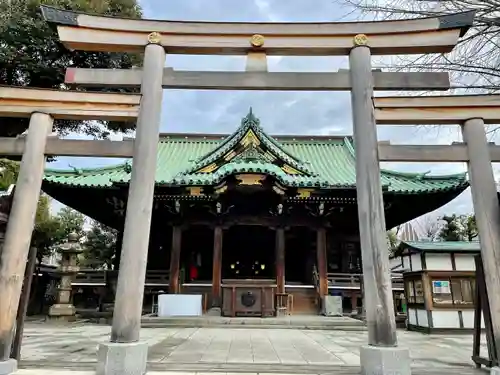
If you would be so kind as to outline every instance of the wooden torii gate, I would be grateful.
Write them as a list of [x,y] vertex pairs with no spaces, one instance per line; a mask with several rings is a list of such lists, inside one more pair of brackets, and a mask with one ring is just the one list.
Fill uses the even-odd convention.
[[[7,360],[21,284],[29,242],[29,238],[43,171],[44,153],[71,155],[130,156],[131,147],[134,160],[128,200],[111,338],[111,342],[99,346],[97,374],[145,374],[148,344],[139,342],[140,325],[153,196],[163,88],[184,88],[266,90],[351,90],[356,157],[358,209],[366,296],[366,310],[369,335],[368,346],[361,347],[361,365],[363,374],[410,373],[409,349],[397,346],[390,276],[385,237],[385,225],[372,98],[374,89],[393,90],[449,89],[448,75],[441,73],[389,73],[372,71],[371,55],[417,54],[450,52],[472,23],[475,13],[469,12],[429,18],[394,21],[341,23],[259,23],[181,22],[124,19],[81,14],[48,7],[41,7],[45,19],[56,25],[61,42],[68,48],[90,51],[121,52],[144,52],[143,70],[68,70],[66,78],[67,83],[103,86],[141,86],[136,137],[133,142],[114,143],[108,150],[100,140],[74,148],[64,141],[47,141],[50,115],[59,111],[60,102],[55,101],[45,106],[40,115],[38,107],[26,111],[26,116],[34,112],[26,144],[18,140],[0,140],[0,153],[24,153],[14,205],[3,254],[0,275],[0,375],[12,372],[12,362]],[[333,56],[349,54],[350,70],[333,73],[267,73],[267,55]],[[179,72],[164,68],[166,54],[247,55],[246,72]],[[220,282],[213,285],[213,293],[220,296]],[[105,118],[106,110],[93,112],[101,119]],[[319,269],[320,275],[325,284],[327,270]],[[88,93],[86,98],[97,98],[100,94]],[[6,104],[0,96],[0,107]]]
[[22,155],[22,159],[1,255],[0,270],[0,374],[8,374],[16,370],[16,362],[9,359],[17,312],[34,222],[47,155],[87,156],[132,157],[132,142],[76,140],[64,140],[52,135],[53,119],[135,121],[139,113],[140,95],[74,92],[13,87],[0,87],[0,116],[9,117],[30,118],[27,136],[12,138],[0,138],[0,155]]
[[[465,95],[459,96],[388,97],[374,98],[375,113],[377,124],[398,125],[459,124],[461,128],[464,143],[449,145],[391,145],[386,143],[379,145],[380,161],[429,162],[467,162],[471,189],[481,248],[482,265],[488,298],[491,327],[495,350],[494,357],[500,359],[500,207],[491,162],[500,162],[500,146],[490,144],[487,140],[485,124],[500,124],[500,95]],[[494,371],[500,371],[497,367]]]

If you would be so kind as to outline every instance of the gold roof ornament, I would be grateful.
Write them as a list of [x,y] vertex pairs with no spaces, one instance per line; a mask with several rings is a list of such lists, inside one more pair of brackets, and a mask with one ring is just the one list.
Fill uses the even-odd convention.
[[151,44],[160,44],[161,40],[161,34],[157,32],[153,32],[148,35],[148,42]]
[[251,37],[250,42],[253,47],[261,47],[264,45],[265,39],[263,35],[257,34],[255,34]]
[[358,34],[354,37],[353,41],[355,46],[363,46],[368,44],[368,37],[364,34]]

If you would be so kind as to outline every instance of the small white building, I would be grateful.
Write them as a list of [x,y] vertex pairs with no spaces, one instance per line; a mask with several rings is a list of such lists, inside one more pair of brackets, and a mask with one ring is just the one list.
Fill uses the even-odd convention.
[[403,270],[405,293],[407,304],[407,325],[409,330],[416,330],[430,333],[436,331],[474,329],[475,274],[475,256],[480,253],[480,244],[476,241],[471,242],[453,241],[444,242],[402,241],[391,260],[391,267]]

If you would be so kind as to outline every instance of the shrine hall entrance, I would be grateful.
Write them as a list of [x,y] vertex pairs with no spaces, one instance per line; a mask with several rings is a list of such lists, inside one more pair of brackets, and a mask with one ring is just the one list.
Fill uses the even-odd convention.
[[234,226],[225,231],[223,240],[222,257],[222,279],[273,279],[276,277],[275,262],[275,231],[262,226],[252,225],[246,226]]

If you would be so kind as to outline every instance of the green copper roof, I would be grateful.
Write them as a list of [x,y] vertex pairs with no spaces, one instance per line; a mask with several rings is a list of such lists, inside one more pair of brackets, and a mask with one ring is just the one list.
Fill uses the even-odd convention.
[[[251,111],[242,121],[241,126],[230,136],[174,134],[161,135],[158,151],[156,178],[157,185],[174,186],[216,185],[229,175],[248,172],[273,175],[282,185],[296,187],[355,188],[355,153],[351,137],[315,137],[293,136],[273,137],[266,134]],[[388,171],[382,171],[381,178],[384,189],[396,193],[414,193],[461,189],[468,185],[464,174],[445,176],[429,176],[425,174],[413,174]],[[46,182],[74,186],[110,187],[115,183],[126,183],[130,181],[131,161],[117,166],[91,169],[47,170],[44,178]],[[252,145],[242,149],[241,140],[250,129],[260,142],[258,146]],[[208,173],[199,170],[215,162],[219,163],[216,169]],[[233,150],[238,150],[230,160],[225,161],[223,157]],[[295,169],[295,173],[287,172],[282,163]]]
[[437,242],[427,241],[410,241],[406,242],[402,242],[399,247],[403,249],[408,248],[415,250],[424,252],[478,252],[481,250],[479,241],[441,241]]

